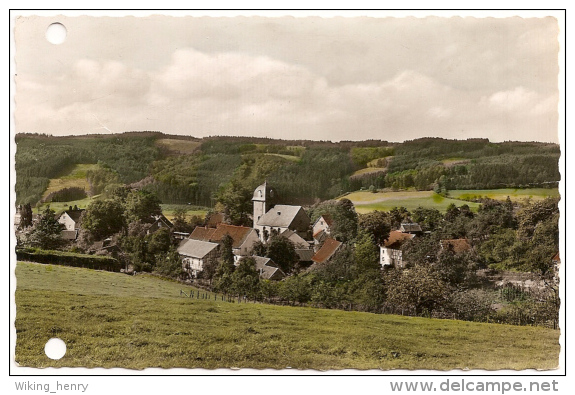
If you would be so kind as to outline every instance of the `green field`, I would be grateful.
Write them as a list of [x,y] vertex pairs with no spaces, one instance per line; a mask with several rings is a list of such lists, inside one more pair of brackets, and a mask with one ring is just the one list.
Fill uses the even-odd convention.
[[368,167],[356,171],[351,175],[353,176],[365,174],[376,173],[382,172],[386,170],[386,168],[374,167]]
[[156,145],[163,148],[168,150],[169,152],[181,154],[190,154],[196,151],[201,145],[201,141],[195,141],[180,139],[172,139],[166,138],[164,139],[159,139],[156,141]]
[[44,203],[40,205],[33,209],[33,213],[40,213],[44,210],[46,206],[48,206],[57,213],[67,210],[71,206],[76,206],[79,208],[84,209],[93,201],[99,199],[101,195],[97,195],[79,200],[67,202],[52,202]]
[[[192,299],[179,296],[181,289],[190,289],[179,284],[144,275],[133,276],[84,269],[19,262],[16,268],[16,362],[26,367],[120,367],[134,369],[149,367],[221,368],[328,369],[433,369],[440,370],[463,369],[552,369],[558,367],[559,331],[536,327],[524,327],[446,320],[441,320],[306,308]],[[52,337],[60,337],[67,345],[67,353],[60,361],[49,360],[43,353],[44,344]]]
[[68,174],[56,179],[50,179],[49,185],[41,198],[44,198],[53,192],[55,192],[65,188],[76,187],[83,189],[88,193],[90,186],[87,179],[87,172],[90,170],[96,170],[99,166],[96,164],[76,164]]
[[176,210],[182,208],[187,210],[186,215],[188,219],[192,216],[199,216],[204,218],[208,211],[208,208],[203,209],[196,206],[191,206],[183,204],[161,204],[162,212],[164,216],[170,220],[174,219],[174,214]]
[[434,208],[444,212],[450,204],[454,203],[457,207],[466,204],[474,211],[478,211],[479,203],[467,202],[450,198],[446,198],[431,191],[412,191],[390,192],[380,192],[374,193],[367,191],[357,191],[341,197],[351,200],[354,204],[357,212],[362,214],[377,210],[382,211],[388,211],[396,207],[404,206],[411,211],[419,207]]
[[300,162],[301,160],[301,158],[296,156],[281,154],[269,153],[265,153],[265,155],[280,157],[287,160],[294,162]]
[[541,200],[548,197],[559,197],[559,191],[555,188],[551,189],[543,188],[531,188],[527,189],[503,189],[481,190],[459,190],[449,191],[449,196],[456,199],[462,199],[464,200],[485,197],[498,200],[505,200],[509,196],[511,200],[520,200],[530,198],[533,200]]

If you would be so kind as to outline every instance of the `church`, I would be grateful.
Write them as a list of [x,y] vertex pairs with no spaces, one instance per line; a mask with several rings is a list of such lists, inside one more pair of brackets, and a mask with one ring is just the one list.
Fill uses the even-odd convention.
[[275,191],[269,186],[266,181],[255,189],[252,200],[253,204],[253,227],[257,232],[261,241],[265,242],[273,234],[280,234],[290,230],[294,232],[303,239],[309,239],[310,227],[310,219],[302,206],[298,206],[274,204],[277,198]]

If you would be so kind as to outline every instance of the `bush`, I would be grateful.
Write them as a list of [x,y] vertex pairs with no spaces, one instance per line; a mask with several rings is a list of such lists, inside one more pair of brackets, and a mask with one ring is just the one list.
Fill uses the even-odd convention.
[[104,256],[98,256],[51,250],[45,250],[28,248],[26,249],[20,249],[16,250],[17,260],[22,261],[28,261],[46,264],[53,264],[65,266],[89,268],[90,269],[111,271],[115,272],[119,272],[122,267],[121,263],[115,258]]

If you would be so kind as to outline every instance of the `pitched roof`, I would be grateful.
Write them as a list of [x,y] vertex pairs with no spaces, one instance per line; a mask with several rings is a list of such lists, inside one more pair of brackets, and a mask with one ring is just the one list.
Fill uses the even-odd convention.
[[560,262],[560,253],[558,252],[553,256],[552,261],[555,262]]
[[323,219],[328,226],[331,227],[333,223],[333,221],[330,215],[328,214],[323,214],[315,221],[313,225],[315,226],[315,224],[323,218]]
[[270,279],[277,280],[281,279],[285,277],[285,273],[280,269],[277,266],[270,258],[265,257],[253,256],[255,263],[255,267],[261,277],[265,279]]
[[286,238],[296,245],[297,246],[302,246],[306,247],[309,246],[309,242],[308,242],[300,236],[294,231],[288,229],[281,233],[280,235]]
[[211,236],[209,241],[216,242],[221,242],[225,235],[229,235],[233,239],[233,243],[232,247],[236,248],[240,247],[243,243],[245,239],[253,229],[248,227],[238,226],[223,224],[219,224]]
[[218,247],[218,244],[204,241],[189,239],[184,239],[177,248],[177,252],[182,255],[184,255],[195,258],[203,258],[216,248]]
[[448,240],[441,240],[441,245],[442,249],[452,251],[455,253],[458,253],[467,251],[471,249],[471,245],[469,243],[467,239],[452,239]]
[[212,228],[209,228],[197,226],[196,227],[193,231],[189,236],[189,239],[192,239],[205,241],[209,241],[216,229]]
[[327,238],[323,245],[312,258],[312,261],[319,263],[323,263],[329,260],[334,254],[337,250],[343,243],[333,239]]
[[417,223],[402,223],[400,227],[400,230],[403,232],[422,232],[421,226]]
[[232,248],[237,248],[241,246],[246,238],[253,229],[248,227],[228,225],[226,224],[219,224],[217,228],[196,227],[189,237],[191,239],[213,242],[217,243],[221,242],[226,234],[232,238],[233,242]]
[[391,231],[389,236],[383,244],[383,247],[394,249],[400,249],[403,244],[407,241],[413,239],[416,235],[401,232],[396,230],[397,231]]
[[303,210],[302,206],[280,205],[276,205],[260,218],[257,225],[261,226],[282,227],[289,227],[292,223],[300,210]]
[[312,261],[312,257],[314,256],[314,252],[313,249],[297,249],[296,247],[295,251],[299,258],[300,263],[301,262],[307,262]]
[[78,209],[76,210],[65,210],[60,216],[60,218],[63,214],[67,214],[77,225],[79,223],[82,213],[86,210],[82,209]]

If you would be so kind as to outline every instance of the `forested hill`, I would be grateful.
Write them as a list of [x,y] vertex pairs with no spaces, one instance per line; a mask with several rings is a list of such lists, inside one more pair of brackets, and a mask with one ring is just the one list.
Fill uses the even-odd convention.
[[238,137],[212,137],[200,139],[191,137],[166,135],[158,132],[134,132],[122,134],[61,137],[30,134],[16,135],[16,191],[18,204],[28,203],[35,204],[43,199],[51,180],[67,176],[78,165],[92,165],[85,175],[88,181],[87,195],[99,194],[113,184],[135,184],[156,193],[164,203],[188,203],[200,206],[210,206],[229,190],[250,192],[265,179],[274,185],[284,201],[305,203],[336,197],[343,193],[364,188],[380,188],[433,190],[513,188],[555,186],[560,178],[558,167],[560,148],[555,144],[528,142],[491,143],[486,139],[451,140],[430,137],[397,144],[379,140],[334,142]]

